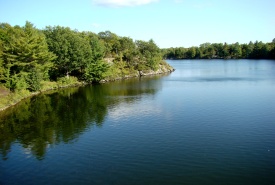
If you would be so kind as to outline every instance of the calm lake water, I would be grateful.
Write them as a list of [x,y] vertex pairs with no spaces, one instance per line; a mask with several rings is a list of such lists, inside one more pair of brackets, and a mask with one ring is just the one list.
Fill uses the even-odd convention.
[[210,185],[217,184],[221,185],[240,184],[270,185],[275,184],[275,61],[259,60],[180,60],[176,61],[167,61],[176,69],[174,73],[164,76],[128,80],[106,84],[66,89],[55,92],[42,94],[23,101],[16,106],[0,113],[0,184],[76,184],[149,185],[175,185],[179,184]]

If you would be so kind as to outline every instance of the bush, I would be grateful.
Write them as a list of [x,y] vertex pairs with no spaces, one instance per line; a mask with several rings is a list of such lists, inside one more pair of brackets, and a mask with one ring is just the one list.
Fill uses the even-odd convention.
[[106,74],[109,68],[109,65],[104,62],[99,60],[95,63],[91,63],[86,66],[85,71],[84,77],[86,82],[90,83],[93,82],[98,82],[107,76],[106,75]]
[[41,83],[41,90],[43,91],[47,90],[56,89],[58,88],[58,86],[57,82],[43,81]]
[[29,86],[29,90],[35,92],[41,90],[41,86],[42,87],[40,82],[42,81],[42,75],[38,70],[34,69],[32,69],[30,73],[27,77],[27,82]]
[[147,70],[150,68],[143,63],[138,63],[137,68],[138,71],[142,71]]
[[28,88],[28,84],[26,80],[26,75],[22,74],[20,74],[12,76],[10,83],[10,89],[13,91],[20,91]]
[[57,79],[57,82],[58,86],[62,86],[60,87],[65,86],[72,85],[76,84],[75,85],[80,83],[76,77],[68,76],[70,77],[62,77]]

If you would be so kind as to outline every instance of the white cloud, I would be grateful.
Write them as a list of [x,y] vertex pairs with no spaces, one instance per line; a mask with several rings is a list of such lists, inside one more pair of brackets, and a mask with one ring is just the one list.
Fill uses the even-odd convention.
[[160,0],[94,0],[94,3],[98,5],[112,7],[117,7],[132,6],[136,6],[148,4],[155,2],[157,2]]

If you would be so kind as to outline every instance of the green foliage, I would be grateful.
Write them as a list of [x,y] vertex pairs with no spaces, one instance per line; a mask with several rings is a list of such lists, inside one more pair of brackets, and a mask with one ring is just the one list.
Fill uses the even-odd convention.
[[147,66],[143,63],[138,63],[137,68],[138,71],[143,71],[148,70],[148,66]]
[[118,53],[119,43],[120,45],[119,41],[119,37],[115,34],[109,31],[104,31],[106,32],[102,32],[98,33],[98,35],[99,39],[103,41],[105,46],[106,51],[105,56],[106,57],[111,57],[116,54]]
[[12,90],[19,90],[25,86],[26,77],[31,74],[33,70],[39,69],[43,72],[47,71],[52,65],[52,60],[56,57],[52,53],[48,51],[48,47],[46,41],[46,39],[43,33],[35,28],[31,23],[27,22],[24,27],[15,26],[13,27],[8,24],[0,24],[0,33],[2,52],[2,59],[0,72],[1,78],[2,83]]
[[98,82],[104,78],[105,76],[106,78],[106,72],[108,71],[108,67],[109,67],[104,61],[100,60],[99,60],[94,63],[91,63],[86,66],[85,71],[85,81],[90,82],[88,83],[94,82]]
[[5,74],[5,70],[3,64],[3,57],[2,59],[3,55],[3,46],[1,38],[0,41],[0,84],[3,79],[4,81],[3,75]]
[[196,51],[195,47],[191,47],[186,53],[186,57],[189,58],[194,58],[196,55]]
[[26,72],[25,74],[23,73],[19,73],[21,74],[14,75],[11,77],[10,86],[9,85],[10,89],[11,89],[15,91],[19,91],[27,89],[29,87],[26,78],[27,80],[27,76]]
[[83,73],[85,66],[91,61],[93,57],[91,47],[88,39],[86,35],[72,30],[67,27],[63,27],[58,26],[54,27],[48,27],[43,31],[46,36],[48,45],[50,51],[54,53],[57,57],[54,61],[54,66],[52,74],[56,77],[68,76],[72,73],[78,74],[80,78]]
[[[77,80],[81,80],[89,83],[98,82],[104,79],[115,79],[124,77],[139,76],[139,71],[156,70],[160,67],[160,62],[162,62],[162,58],[160,50],[153,40],[145,41],[134,41],[128,37],[120,37],[109,31],[101,32],[97,34],[90,32],[79,32],[66,27],[54,26],[56,27],[47,27],[43,30],[38,30],[29,21],[23,26],[12,26],[6,23],[0,24],[0,86],[9,90],[4,92],[9,92],[7,96],[1,95],[0,107],[4,107],[13,104],[30,95],[30,93],[63,87],[82,84]],[[44,153],[38,148],[34,148],[34,152],[39,153]],[[102,119],[99,116],[98,120]]]
[[105,61],[104,63],[103,58],[105,54],[106,49],[103,41],[98,38],[97,35],[90,33],[86,33],[86,35],[90,44],[91,49],[92,53],[91,61],[86,63],[84,71],[83,79],[87,82],[89,83],[94,82],[98,82],[104,78],[105,76],[106,78],[106,73],[108,70],[109,66]]
[[275,41],[271,43],[270,46],[269,58],[271,58],[275,59]]
[[231,58],[233,58],[238,59],[242,57],[242,49],[238,42],[234,44],[233,43],[230,47],[230,51],[232,52],[230,52]]
[[88,32],[87,34],[86,32],[86,36],[89,42],[91,48],[92,54],[92,61],[96,61],[101,60],[104,58],[106,49],[104,43],[104,41],[100,40],[97,35],[94,34],[90,32]]
[[26,22],[24,27],[14,26],[4,23],[0,24],[0,83],[11,90],[16,91],[27,89],[33,92],[44,90],[48,80],[57,81],[58,86],[62,86],[76,83],[77,79],[91,83],[100,81],[106,77],[114,76],[121,77],[130,76],[133,72],[134,76],[140,70],[157,70],[162,59],[160,48],[152,40],[146,41],[134,41],[128,37],[120,37],[110,31],[100,32],[98,35],[91,32],[78,32],[67,27],[55,26],[53,27],[49,26],[42,30],[38,30],[30,22]]
[[162,49],[162,54],[163,58],[168,59],[213,59],[211,58],[228,59],[232,58],[235,59],[239,59],[243,58],[248,59],[275,59],[274,42],[268,43],[264,43],[256,41],[255,43],[249,42],[249,44],[239,44],[238,42],[233,44],[221,43],[206,43],[202,44],[198,47],[182,48],[183,47]]
[[81,84],[79,83],[77,78],[75,77],[69,77],[65,76],[67,77],[62,77],[57,79],[57,82],[58,86],[62,87],[65,86],[73,85],[77,85]]
[[156,45],[152,39],[148,41],[150,42],[140,41],[141,40],[136,41],[137,48],[140,54],[140,58],[141,62],[145,63],[145,65],[149,67],[151,69],[156,70],[158,67],[158,65],[162,58],[161,51],[157,45]]
[[40,82],[41,86],[41,91],[52,90],[53,89],[57,89],[58,87],[58,86],[57,82],[49,81],[42,81]]
[[121,37],[119,40],[120,46],[118,50],[119,50],[120,61],[126,61],[126,62],[128,66],[135,65],[135,61],[136,62],[134,57],[137,55],[137,52],[135,44],[131,38],[125,37]]
[[29,84],[29,90],[31,91],[35,91],[33,92],[37,91],[41,90],[42,85],[41,87],[42,76],[37,69],[32,69],[28,75],[27,80],[28,86]]

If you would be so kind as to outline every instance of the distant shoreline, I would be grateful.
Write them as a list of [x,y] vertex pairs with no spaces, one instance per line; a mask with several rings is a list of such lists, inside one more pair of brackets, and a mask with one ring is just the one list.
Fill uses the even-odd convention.
[[199,59],[193,58],[182,58],[180,59],[163,59],[166,60],[275,60],[275,59],[263,59],[265,58],[259,59],[251,59],[245,58],[241,59],[243,58],[238,59],[230,58],[197,58]]

